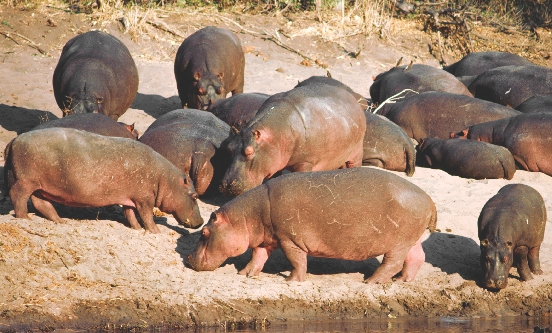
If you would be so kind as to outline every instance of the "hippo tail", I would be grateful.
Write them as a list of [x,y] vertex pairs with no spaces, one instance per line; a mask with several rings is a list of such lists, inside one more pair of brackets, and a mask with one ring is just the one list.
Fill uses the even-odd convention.
[[416,156],[416,149],[415,149],[413,144],[411,143],[406,147],[405,151],[405,155],[406,165],[405,174],[409,177],[410,177],[414,174],[415,170]]
[[12,144],[15,139],[12,139],[6,146],[4,150],[4,160],[5,160],[3,172],[3,176],[4,184],[3,189],[5,192],[5,196],[8,196],[9,190],[11,187],[14,181],[13,177],[12,162]]
[[435,232],[437,229],[437,213],[435,204],[432,199],[431,202],[431,214],[430,219],[428,224],[428,228],[431,233]]

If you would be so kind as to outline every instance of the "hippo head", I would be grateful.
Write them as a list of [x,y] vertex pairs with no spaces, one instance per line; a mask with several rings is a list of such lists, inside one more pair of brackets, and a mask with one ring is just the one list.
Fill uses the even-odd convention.
[[200,213],[197,201],[198,195],[188,174],[183,177],[177,180],[172,184],[168,185],[173,189],[173,194],[164,196],[159,206],[159,210],[172,214],[179,224],[189,228],[197,229],[204,223]]
[[232,161],[223,178],[220,188],[221,193],[231,196],[236,196],[252,188],[262,184],[266,180],[270,178],[277,172],[281,170],[281,156],[280,143],[267,129],[251,129],[248,127],[240,132],[232,139],[228,145],[228,149],[232,156]]
[[451,139],[455,138],[464,139],[468,139],[469,129],[463,129],[462,131],[456,132],[452,132],[450,133],[450,137]]
[[249,237],[245,222],[241,220],[242,223],[231,224],[223,209],[219,209],[211,215],[210,219],[207,224],[203,227],[201,237],[194,250],[188,257],[188,263],[191,268],[197,271],[211,271],[219,267],[227,258],[241,255],[249,248]]
[[84,78],[79,75],[74,75],[61,92],[56,97],[58,104],[63,112],[63,116],[82,113],[101,113],[105,114],[105,110],[109,110],[110,92],[106,85],[101,81],[96,82],[93,78]]
[[485,239],[480,240],[481,255],[480,257],[481,265],[483,272],[483,284],[486,288],[497,290],[505,288],[508,283],[508,275],[513,263],[513,250],[514,246],[511,239],[504,239],[501,237],[488,237]]
[[436,140],[435,138],[431,138],[430,137],[421,139],[416,148],[417,153],[416,160],[420,165],[420,166],[427,167],[433,167],[433,161],[430,154],[425,153],[426,149],[431,149],[431,143],[435,142]]
[[223,74],[222,72],[217,75],[209,74],[204,75],[198,72],[196,72],[193,77],[192,89],[189,90],[188,95],[188,108],[195,108],[201,110],[206,110],[217,100],[225,98],[227,94],[223,82]]

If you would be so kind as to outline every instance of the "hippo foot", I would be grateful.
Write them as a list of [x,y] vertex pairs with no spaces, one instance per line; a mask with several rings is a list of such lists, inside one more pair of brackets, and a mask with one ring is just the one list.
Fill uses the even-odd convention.
[[534,274],[539,275],[543,274],[543,271],[540,269],[535,269],[537,270],[532,270],[533,275]]
[[518,272],[520,276],[521,281],[525,281],[532,280],[534,278],[530,271],[518,271]]
[[373,277],[368,278],[364,280],[364,283],[369,284],[384,284],[389,282],[392,280],[389,278],[380,278],[372,276]]
[[26,213],[24,214],[15,214],[15,217],[18,218],[23,219],[32,220],[30,216]]
[[303,282],[305,281],[305,277],[298,274],[294,274],[294,272],[293,272],[284,280],[287,282]]

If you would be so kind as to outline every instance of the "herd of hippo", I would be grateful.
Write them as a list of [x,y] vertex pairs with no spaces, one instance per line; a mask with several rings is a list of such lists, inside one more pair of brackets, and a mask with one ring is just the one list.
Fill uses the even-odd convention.
[[[188,257],[188,265],[195,270],[214,270],[228,258],[240,255],[252,247],[252,259],[239,274],[258,275],[272,251],[280,247],[293,267],[287,281],[305,281],[307,255],[360,261],[384,254],[383,261],[366,283],[385,283],[393,278],[411,282],[426,259],[421,243],[425,229],[435,231],[437,219],[435,203],[422,189],[403,178],[377,168],[357,168],[365,164],[412,175],[416,165],[442,169],[450,174],[467,178],[513,178],[516,168],[552,175],[552,69],[538,66],[519,56],[500,52],[473,52],[453,65],[440,69],[418,63],[395,67],[374,77],[368,100],[331,77],[311,77],[290,90],[270,96],[259,93],[243,93],[245,59],[239,39],[225,28],[205,27],[186,38],[175,55],[174,72],[183,108],[161,115],[140,137],[133,127],[116,122],[134,101],[138,86],[138,70],[125,44],[105,32],[93,31],[76,36],[65,44],[53,77],[54,95],[65,118],[47,122],[13,139],[5,149],[4,178],[17,218],[28,218],[28,198],[40,214],[53,221],[62,221],[51,202],[79,207],[122,206],[131,228],[143,228],[153,233],[160,232],[151,216],[154,207],[173,215],[179,223],[191,229],[203,226],[197,202],[198,196],[222,194],[235,197],[212,214],[194,251]],[[522,281],[540,273],[539,254],[547,219],[543,198],[535,189],[521,184],[507,184],[485,204],[478,221],[484,287],[497,290],[506,287],[509,269],[515,265]],[[378,107],[373,114],[368,102]]]

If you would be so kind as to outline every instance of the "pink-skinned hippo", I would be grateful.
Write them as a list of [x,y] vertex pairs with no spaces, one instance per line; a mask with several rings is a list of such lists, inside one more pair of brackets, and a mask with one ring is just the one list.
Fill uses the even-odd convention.
[[363,143],[363,156],[362,165],[374,166],[389,170],[405,172],[406,176],[411,176],[415,173],[416,155],[416,151],[413,142],[403,130],[397,125],[381,115],[373,114],[369,111],[365,111],[366,123],[366,130]]
[[552,69],[546,67],[534,65],[526,65],[522,66],[508,66],[498,67],[487,71],[479,75],[468,87],[474,97],[489,101],[510,107],[515,108],[526,100],[535,95],[552,94]]
[[443,69],[457,77],[470,76],[478,75],[488,70],[498,67],[514,65],[533,65],[533,63],[527,59],[512,53],[495,51],[485,51],[481,52],[473,52],[468,54],[458,61],[448,66],[443,67]]
[[435,137],[443,139],[450,138],[450,132],[479,123],[499,119],[515,116],[521,113],[501,105],[462,95],[440,92],[424,92],[406,99],[391,106],[383,115],[401,127],[411,139],[412,138],[418,142],[422,139],[428,137]]
[[258,185],[284,169],[292,172],[305,171],[318,171],[336,169],[342,167],[357,167],[362,166],[363,142],[366,126],[366,120],[361,107],[350,93],[340,87],[314,83],[271,96],[262,106],[247,126],[230,140],[228,148],[234,158],[222,181],[221,192],[227,195],[236,196]]
[[178,93],[183,107],[205,110],[218,99],[225,98],[230,91],[234,95],[243,93],[244,79],[245,58],[240,41],[231,31],[213,26],[208,26],[197,31],[186,38],[178,49],[174,65],[174,72],[177,84]]
[[95,113],[84,113],[80,114],[72,114],[62,118],[44,122],[33,128],[32,130],[39,130],[41,129],[58,127],[63,128],[70,128],[82,130],[101,135],[108,136],[127,138],[136,140],[138,137],[138,133],[136,129],[134,129],[134,124],[130,125],[115,121],[111,118],[103,114]]
[[516,170],[513,156],[506,148],[488,143],[484,142],[469,140],[453,139],[423,138],[417,147],[418,151],[417,161],[419,166],[427,166],[436,169],[440,169],[450,174],[464,178],[483,179],[512,179]]
[[[458,80],[455,76],[441,69],[426,65],[417,64],[395,67],[376,76],[370,88],[370,95],[373,102],[378,104],[397,94],[406,89],[409,89],[419,93],[430,91],[437,91],[463,95],[472,97],[472,95],[463,83]],[[413,92],[408,92],[403,95],[407,97],[415,95]]]
[[64,116],[79,113],[102,113],[116,120],[130,107],[137,93],[139,81],[137,68],[128,49],[121,41],[109,34],[99,31],[91,31],[76,36],[67,42],[63,49],[58,63],[54,71],[53,80],[53,88],[56,101]]
[[300,82],[295,87],[299,87],[311,84],[327,84],[342,88],[346,90],[352,94],[361,106],[363,110],[367,109],[369,104],[367,99],[361,95],[354,91],[347,85],[337,80],[327,76],[311,76],[311,77]]
[[6,183],[14,209],[16,218],[28,218],[27,202],[29,197],[38,212],[48,219],[57,222],[62,222],[51,202],[55,202],[74,207],[99,207],[118,204],[123,206],[126,218],[133,229],[141,229],[135,214],[136,210],[142,219],[145,229],[153,233],[160,233],[152,217],[153,208],[158,207],[161,211],[172,214],[179,223],[189,228],[197,228],[203,224],[196,199],[197,194],[189,178],[170,162],[147,146],[137,141],[124,138],[109,137],[69,128],[48,128],[28,132],[20,135],[13,140],[8,150],[5,166]]
[[505,147],[511,152],[516,162],[516,166],[524,170],[535,172],[541,172],[552,176],[552,139],[552,114],[548,113],[528,113],[509,118],[502,119],[473,125],[459,132],[451,133],[451,137],[455,137],[486,142]]
[[222,143],[228,139],[232,131],[229,125],[208,112],[194,109],[179,109],[166,113],[153,122],[142,136],[139,141],[149,146],[166,158],[186,174],[190,176],[196,190],[199,195],[209,194],[207,195],[219,194],[218,189],[221,180],[230,162],[230,157]]
[[250,120],[254,117],[261,106],[271,95],[260,93],[242,93],[237,95],[215,101],[207,110],[226,123],[236,131],[239,131],[246,127]]
[[428,227],[432,232],[436,226],[436,208],[431,198],[417,186],[394,174],[375,168],[355,168],[336,170],[287,174],[271,180],[233,199],[214,212],[202,231],[202,235],[194,250],[188,257],[188,265],[198,271],[213,270],[220,266],[227,258],[241,255],[249,248],[253,249],[251,261],[238,274],[254,276],[260,273],[271,252],[280,247],[293,267],[286,281],[305,281],[307,269],[307,255],[318,257],[333,258],[360,261],[384,254],[383,262],[365,282],[370,283],[386,283],[400,271],[399,281],[412,281],[426,258],[421,243],[424,232]]
[[507,287],[509,272],[512,266],[516,267],[521,280],[525,281],[533,279],[532,273],[539,275],[543,273],[540,267],[539,253],[544,237],[547,215],[545,204],[541,194],[533,188],[523,184],[510,184],[501,188],[484,206],[478,219],[478,236],[480,240],[481,255],[480,259],[483,276],[482,283],[488,289],[499,290]]

